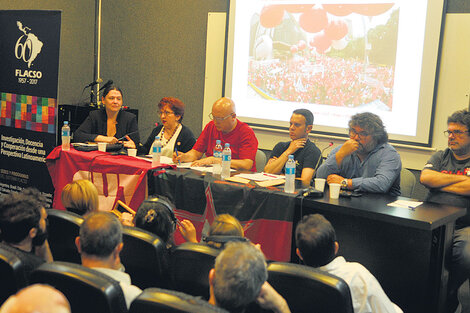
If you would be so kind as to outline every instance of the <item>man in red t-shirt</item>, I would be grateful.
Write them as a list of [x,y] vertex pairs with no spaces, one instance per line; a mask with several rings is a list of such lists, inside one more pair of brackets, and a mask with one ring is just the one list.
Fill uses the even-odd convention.
[[[253,131],[247,124],[240,121],[236,118],[235,105],[231,99],[225,97],[218,100],[213,104],[212,111],[209,116],[213,120],[207,124],[191,150],[178,156],[174,155],[174,162],[193,162],[191,166],[203,166],[213,164],[218,161],[213,156],[213,150],[218,139],[221,140],[222,146],[229,142],[232,153],[231,167],[238,170],[249,170],[256,171],[255,162],[255,158],[258,146],[258,141]],[[201,159],[205,152],[206,157]]]

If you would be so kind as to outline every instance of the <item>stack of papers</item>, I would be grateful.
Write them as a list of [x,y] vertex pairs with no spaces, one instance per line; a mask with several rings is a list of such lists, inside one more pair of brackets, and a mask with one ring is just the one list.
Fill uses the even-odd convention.
[[244,173],[236,175],[234,176],[237,177],[244,178],[244,179],[256,181],[267,181],[281,179],[285,179],[285,176],[283,175],[270,174],[262,172],[260,173],[252,173],[244,174]]
[[405,200],[397,200],[395,201],[386,205],[390,206],[404,208],[413,209],[413,210],[418,206],[422,204],[424,202]]

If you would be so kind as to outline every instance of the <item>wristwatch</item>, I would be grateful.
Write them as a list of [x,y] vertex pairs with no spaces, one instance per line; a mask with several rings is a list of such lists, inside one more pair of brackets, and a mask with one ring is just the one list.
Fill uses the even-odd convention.
[[344,189],[348,189],[348,184],[347,179],[343,179],[341,182],[341,188]]

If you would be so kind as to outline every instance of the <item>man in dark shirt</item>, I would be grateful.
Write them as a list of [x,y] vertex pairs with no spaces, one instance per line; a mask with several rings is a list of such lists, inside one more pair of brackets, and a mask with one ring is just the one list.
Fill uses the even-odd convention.
[[458,306],[457,293],[458,289],[470,276],[470,246],[469,242],[470,234],[470,148],[470,112],[467,110],[461,110],[454,113],[449,117],[447,122],[448,126],[444,133],[448,139],[448,148],[443,151],[439,151],[434,154],[427,163],[421,173],[420,182],[430,189],[426,200],[439,203],[450,204],[467,208],[467,215],[457,220],[454,234],[451,265],[448,288],[448,312],[454,312]]
[[2,197],[0,201],[0,237],[2,241],[0,244],[0,248],[7,250],[17,255],[24,264],[25,270],[27,275],[42,263],[53,261],[49,245],[47,239],[47,224],[46,226],[47,213],[44,206],[46,202],[44,198],[37,189],[27,188],[20,192],[11,193]]
[[294,155],[294,159],[296,163],[296,177],[300,177],[304,186],[309,186],[322,153],[320,151],[308,138],[308,134],[312,131],[314,115],[307,109],[298,109],[293,112],[290,121],[289,133],[291,141],[287,142],[281,142],[276,145],[273,150],[271,156],[263,170],[267,173],[280,174],[285,172],[285,165],[290,154]]

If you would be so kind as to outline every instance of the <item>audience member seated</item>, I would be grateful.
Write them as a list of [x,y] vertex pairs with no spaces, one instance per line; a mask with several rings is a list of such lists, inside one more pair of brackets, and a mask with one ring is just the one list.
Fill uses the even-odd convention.
[[21,290],[15,295],[11,296],[0,308],[0,313],[71,313],[70,304],[64,295],[59,291],[51,286],[39,284],[34,284]]
[[137,211],[134,220],[135,226],[153,233],[160,237],[166,245],[167,249],[171,249],[174,245],[174,238],[173,236],[176,228],[177,220],[174,214],[174,204],[165,197],[160,196],[158,197],[148,198],[142,202]]
[[225,249],[217,256],[214,268],[209,272],[210,294],[209,303],[223,308],[233,313],[238,312],[244,312],[245,308],[255,300],[262,308],[271,310],[278,313],[285,313],[290,311],[286,301],[271,287],[267,281],[267,275],[266,262],[263,253],[256,247],[252,244],[247,242],[231,242],[226,244]]
[[296,252],[299,257],[306,265],[318,268],[343,279],[349,286],[351,293],[352,301],[355,313],[377,312],[384,313],[402,313],[402,310],[396,305],[390,301],[377,280],[365,267],[358,263],[354,262],[348,262],[341,256],[337,256],[339,245],[336,239],[335,230],[329,221],[319,214],[311,214],[303,217],[297,226],[295,233],[296,244],[297,246]]
[[83,266],[99,271],[118,281],[122,289],[128,309],[131,303],[141,292],[139,288],[131,284],[131,277],[125,272],[121,263],[119,254],[123,247],[122,238],[122,227],[120,222],[112,213],[104,212],[94,212],[87,215],[80,228],[80,236],[76,238],[75,243],[80,254]]
[[145,154],[150,154],[156,136],[159,136],[162,143],[162,155],[166,156],[171,158],[176,147],[178,152],[184,153],[190,151],[196,141],[192,131],[182,123],[185,108],[185,104],[177,98],[169,97],[163,97],[158,104],[159,116],[162,124],[153,129],[145,144],[139,148],[139,152]]
[[[238,219],[228,214],[221,214],[216,216],[209,229],[207,236],[202,235],[202,242],[204,242],[212,247],[219,249],[223,248],[225,243],[231,241],[249,241],[244,236],[244,230]],[[184,227],[178,225],[178,229],[187,241],[197,243],[197,238],[195,229],[190,220],[183,220],[181,223]]]
[[74,181],[66,185],[63,189],[61,195],[61,200],[63,205],[67,210],[79,215],[84,215],[87,213],[99,210],[99,205],[98,192],[96,188],[91,181],[82,179]]
[[32,188],[28,188],[18,192],[11,193],[0,198],[0,234],[2,242],[0,244],[2,248],[15,254],[21,259],[24,264],[25,272],[27,276],[37,267],[45,262],[52,262],[53,259],[47,238],[47,213],[45,208],[46,200],[37,189]]
[[[173,153],[173,160],[175,163],[179,161],[184,162],[193,162],[192,166],[207,166],[221,161],[213,157],[213,151],[216,144],[216,140],[221,140],[222,146],[229,142],[232,154],[231,167],[237,170],[247,170],[256,171],[255,158],[258,146],[258,141],[253,131],[247,124],[240,121],[236,117],[235,103],[230,99],[225,97],[216,101],[212,107],[212,111],[209,115],[212,121],[207,124],[191,150],[186,153],[177,155]],[[203,158],[204,153],[206,157]]]
[[[103,142],[113,144],[120,142],[127,148],[136,148],[136,144],[140,144],[140,138],[138,128],[137,117],[133,114],[122,109],[123,99],[123,94],[120,88],[112,85],[104,89],[101,100],[104,108],[102,109],[91,111],[89,115],[75,132],[74,139],[77,142]],[[123,142],[122,138],[126,138]]]
[[321,153],[317,146],[308,139],[308,134],[312,131],[314,117],[310,110],[304,109],[296,109],[293,113],[290,119],[289,135],[292,141],[284,142],[280,142],[275,146],[269,159],[264,169],[265,173],[281,174],[285,174],[285,166],[289,155],[293,155],[296,162],[296,177],[300,178],[304,186],[309,186],[318,164],[321,157]]

